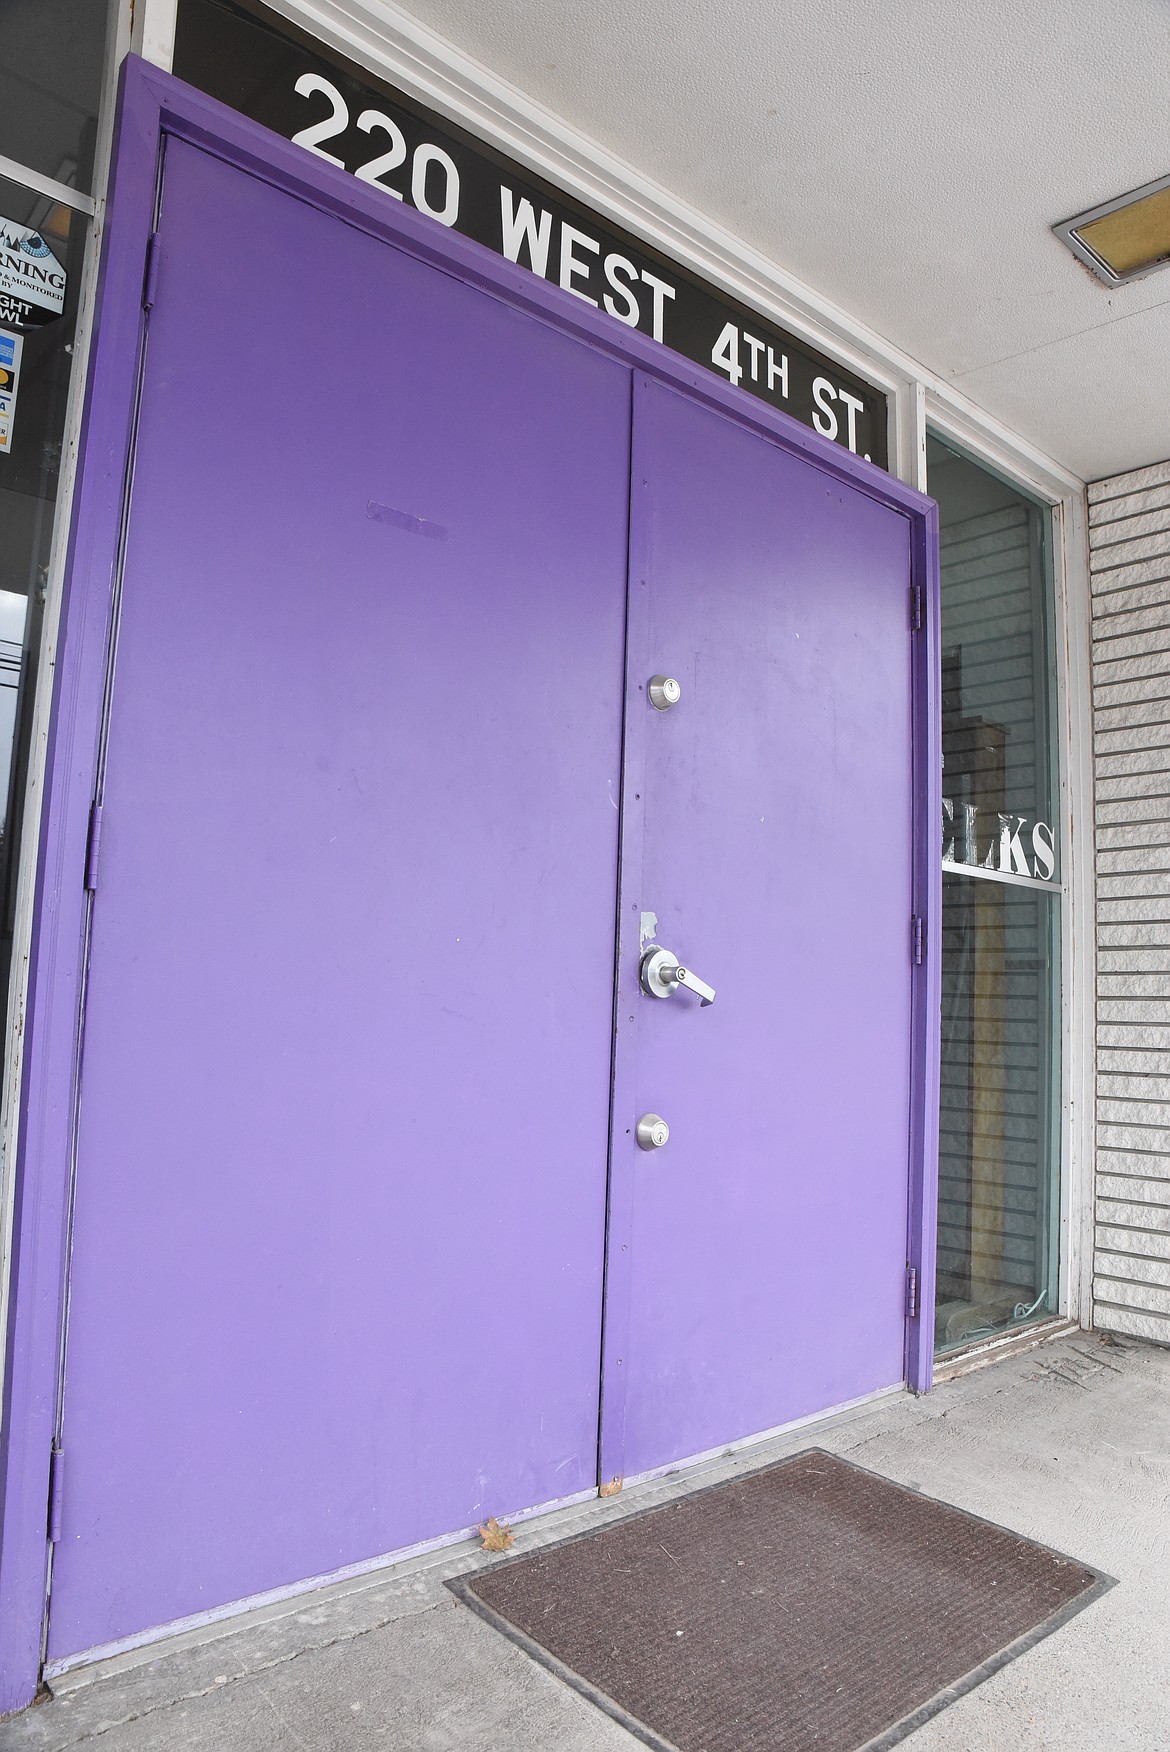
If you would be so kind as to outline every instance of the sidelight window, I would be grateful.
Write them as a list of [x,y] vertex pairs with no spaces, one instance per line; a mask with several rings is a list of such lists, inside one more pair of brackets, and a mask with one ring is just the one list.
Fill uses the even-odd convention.
[[106,57],[107,7],[98,0],[8,0],[0,33],[0,530],[0,899],[0,990],[7,991],[15,922],[20,830],[31,744],[37,660],[56,517],[82,270],[88,244],[98,119]]
[[1058,1269],[1060,934],[1061,881],[1055,748],[1051,512],[934,435],[928,442],[928,490],[940,506],[943,753],[943,917],[940,1163],[936,1345],[944,1352],[1023,1326],[1055,1312]]

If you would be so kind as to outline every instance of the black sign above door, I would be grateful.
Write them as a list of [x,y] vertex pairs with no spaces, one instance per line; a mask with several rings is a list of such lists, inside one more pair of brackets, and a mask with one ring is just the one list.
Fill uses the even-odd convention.
[[884,468],[888,462],[886,397],[797,339],[578,204],[490,146],[385,84],[254,0],[179,0],[173,61],[175,75],[373,186],[539,275]]

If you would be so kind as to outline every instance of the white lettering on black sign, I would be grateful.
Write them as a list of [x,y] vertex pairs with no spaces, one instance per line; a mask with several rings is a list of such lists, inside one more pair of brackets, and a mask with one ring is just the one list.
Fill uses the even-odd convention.
[[361,180],[490,249],[801,421],[842,446],[884,467],[887,453],[885,397],[803,343],[608,224],[481,141],[422,109],[253,0],[179,0],[173,66],[176,75]]
[[63,315],[66,283],[65,270],[41,235],[27,226],[0,216],[0,321],[18,329],[37,328]]

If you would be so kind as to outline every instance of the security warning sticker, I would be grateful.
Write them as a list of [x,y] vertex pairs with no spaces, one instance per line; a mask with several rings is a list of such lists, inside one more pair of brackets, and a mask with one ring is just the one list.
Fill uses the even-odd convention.
[[66,273],[47,242],[38,232],[0,215],[0,322],[19,329],[34,328],[57,319],[63,314],[66,283]]
[[11,449],[23,340],[23,336],[0,329],[0,454],[7,454]]

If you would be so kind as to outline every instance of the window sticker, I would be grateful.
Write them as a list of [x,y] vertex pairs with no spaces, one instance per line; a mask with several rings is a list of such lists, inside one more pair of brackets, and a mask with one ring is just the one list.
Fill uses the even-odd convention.
[[0,329],[0,454],[8,454],[11,449],[23,340],[21,335]]
[[64,310],[66,272],[40,233],[0,215],[0,323],[22,330],[39,327],[60,317]]

